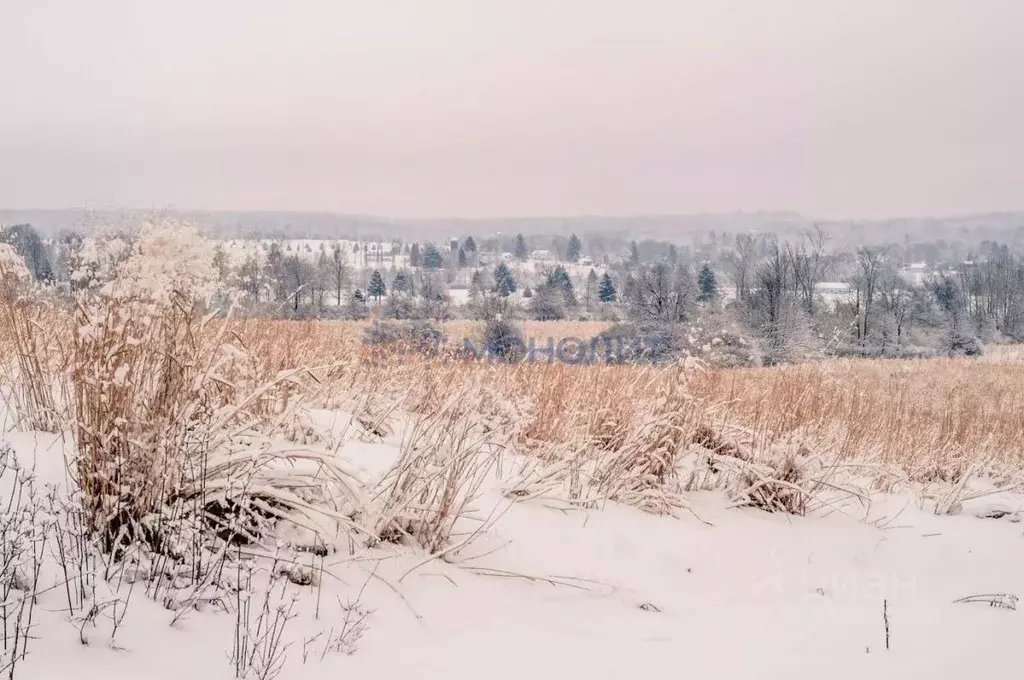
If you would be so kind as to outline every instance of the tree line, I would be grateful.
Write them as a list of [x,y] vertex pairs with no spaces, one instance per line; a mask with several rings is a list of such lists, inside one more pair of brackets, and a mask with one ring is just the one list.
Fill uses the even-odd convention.
[[[690,245],[618,239],[619,251],[608,255],[608,236],[530,237],[517,235],[451,239],[448,244],[394,242],[392,252],[403,254],[405,265],[389,267],[382,247],[371,252],[347,251],[337,244],[321,243],[317,251],[299,252],[277,242],[261,243],[260,248],[233,259],[223,241],[216,246],[212,261],[225,288],[241,291],[254,311],[269,314],[363,319],[375,308],[386,318],[449,318],[455,314],[487,319],[499,314],[544,320],[593,319],[645,325],[690,326],[702,319],[712,325],[722,320],[736,321],[761,344],[767,361],[783,361],[817,353],[896,355],[936,352],[977,353],[985,341],[1024,340],[1024,261],[1018,248],[988,240],[969,250],[961,244],[904,242],[862,246],[852,249],[834,247],[826,232],[815,227],[785,241],[770,233],[708,234]],[[83,239],[72,232],[45,242],[29,224],[0,229],[0,239],[22,255],[34,277],[42,283],[75,287],[71,274]],[[554,248],[552,261],[526,266],[536,245]],[[468,298],[465,306],[452,303],[456,279]],[[362,258],[362,267],[348,261],[350,257]],[[920,261],[917,273],[906,267]]]

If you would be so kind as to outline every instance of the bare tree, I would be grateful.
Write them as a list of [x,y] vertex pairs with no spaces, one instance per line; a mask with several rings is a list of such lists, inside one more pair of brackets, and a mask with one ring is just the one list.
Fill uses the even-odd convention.
[[[899,275],[898,270],[894,265],[886,267],[879,279],[879,297],[882,308],[885,312],[895,334],[895,347],[897,351],[901,348],[903,337],[908,325],[911,311],[914,306],[915,297],[913,288]],[[889,324],[883,324],[883,340],[882,351],[884,354],[889,337]]]
[[272,242],[269,247],[264,265],[264,275],[271,287],[271,294],[274,300],[282,302],[287,299],[288,293],[287,274],[285,264],[285,257],[279,242]]
[[318,253],[313,275],[313,289],[316,291],[314,295],[317,309],[321,311],[325,310],[325,300],[328,291],[332,288],[333,278],[333,263],[322,248]]
[[749,298],[750,292],[751,280],[757,257],[755,238],[749,234],[737,234],[735,248],[726,256],[726,260],[732,280],[736,289],[736,296],[739,301],[744,302]]
[[813,316],[815,312],[814,304],[817,283],[821,282],[827,269],[828,262],[826,258],[825,247],[829,239],[818,224],[803,234],[795,245],[787,243],[786,250],[794,286],[809,316]]
[[226,283],[230,275],[231,263],[226,251],[222,242],[218,242],[214,249],[212,264],[217,274],[218,281],[222,283]]
[[438,301],[444,296],[445,288],[438,274],[427,269],[422,269],[417,272],[419,283],[418,293],[424,300],[431,301]]
[[342,291],[348,287],[349,283],[349,276],[344,254],[341,248],[340,244],[335,244],[332,251],[332,255],[330,265],[331,276],[336,298],[336,304],[340,306],[342,297]]
[[688,270],[682,267],[673,268],[668,263],[660,262],[653,265],[642,267],[638,269],[634,278],[627,287],[627,303],[630,314],[636,321],[660,321],[674,323],[685,321],[696,298],[696,286]]
[[236,272],[236,286],[254,299],[258,303],[263,279],[259,262],[256,256],[248,255]]
[[297,313],[299,311],[301,299],[304,294],[309,294],[308,289],[315,283],[315,267],[296,253],[283,259],[284,280],[287,292],[287,297],[293,301],[293,311]]
[[883,272],[887,256],[889,250],[888,246],[862,246],[857,249],[857,273],[855,282],[857,286],[858,338],[862,343],[866,343],[870,337],[872,314],[880,278]]
[[755,279],[757,286],[753,295],[748,295],[747,299],[769,348],[774,354],[781,355],[787,341],[783,330],[783,317],[787,293],[791,278],[790,262],[774,237],[768,241],[768,257],[757,267]]

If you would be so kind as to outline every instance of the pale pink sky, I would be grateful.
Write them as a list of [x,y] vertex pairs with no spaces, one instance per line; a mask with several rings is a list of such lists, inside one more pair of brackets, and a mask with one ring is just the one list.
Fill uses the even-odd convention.
[[1024,0],[275,0],[37,0],[0,3],[0,207],[28,208],[102,206],[329,210],[402,216],[491,216],[658,213],[790,208],[823,217],[878,217],[1024,208]]

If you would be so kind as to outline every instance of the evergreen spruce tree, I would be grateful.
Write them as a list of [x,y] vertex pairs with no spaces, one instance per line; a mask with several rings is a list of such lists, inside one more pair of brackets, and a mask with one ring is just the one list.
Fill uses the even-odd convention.
[[615,302],[617,298],[617,292],[610,274],[606,272],[601,278],[598,295],[601,302],[608,303]]
[[599,280],[595,270],[591,267],[586,280],[586,293],[585,297],[587,310],[590,310],[590,305],[599,285]]
[[409,277],[404,270],[400,270],[395,273],[392,284],[392,293],[408,293],[410,289]]
[[432,244],[427,244],[423,257],[423,266],[429,269],[441,269],[443,265],[443,260],[441,255],[437,248]]
[[709,263],[704,263],[698,275],[698,300],[701,302],[709,302],[715,300],[718,294],[716,277]]
[[566,257],[569,262],[577,262],[580,257],[582,246],[581,240],[574,232],[569,239],[566,252]]
[[369,295],[375,298],[379,303],[386,293],[386,285],[379,270],[374,270],[372,274],[368,287]]
[[509,267],[504,263],[500,263],[496,268],[493,275],[494,281],[494,289],[497,294],[502,297],[507,297],[517,291],[517,283]]
[[528,258],[528,254],[526,242],[522,233],[515,235],[514,255],[518,261],[526,261]]
[[564,298],[565,304],[569,306],[574,306],[576,302],[573,286],[567,270],[560,265],[554,268],[548,275],[547,284],[552,290],[556,290],[561,292]]

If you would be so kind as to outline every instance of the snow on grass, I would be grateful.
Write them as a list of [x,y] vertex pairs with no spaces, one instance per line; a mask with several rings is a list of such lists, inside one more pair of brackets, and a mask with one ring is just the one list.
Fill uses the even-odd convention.
[[[356,553],[301,557],[315,581],[311,586],[289,586],[284,602],[296,597],[282,637],[288,648],[280,678],[353,676],[443,678],[537,678],[712,677],[716,678],[1009,677],[1019,669],[1014,655],[1024,630],[1024,612],[953,600],[982,593],[1024,594],[1024,539],[1019,519],[1024,497],[1008,493],[966,501],[958,516],[936,516],[927,502],[911,496],[876,496],[868,507],[853,501],[803,517],[732,508],[718,491],[688,494],[693,513],[659,517],[613,503],[591,510],[546,507],[545,500],[515,502],[505,497],[501,480],[493,474],[456,532],[469,533],[490,518],[474,542],[434,559],[409,545],[382,544]],[[123,583],[98,598],[105,603],[121,598],[122,609],[107,608],[88,623],[67,611],[59,588],[40,594],[29,654],[18,670],[18,678],[230,678],[235,615],[206,605],[183,616],[142,595],[142,584]],[[353,435],[337,449],[346,464],[379,472],[400,454],[396,440],[364,441]],[[59,477],[59,438],[24,432],[9,438],[20,456]],[[323,651],[354,618],[361,611],[362,625],[354,640]],[[890,622],[890,650],[885,649],[884,605]],[[114,610],[125,616],[111,642]]]
[[[162,261],[123,267],[126,288],[93,288],[78,302],[73,346],[40,344],[32,328],[62,336],[62,321],[10,296],[7,311],[22,324],[13,344],[27,363],[5,377],[9,389],[28,374],[36,387],[62,386],[60,404],[41,389],[4,402],[5,421],[18,424],[0,469],[0,625],[5,635],[0,664],[16,662],[16,678],[333,678],[340,675],[432,678],[821,677],[1013,677],[1024,620],[1015,605],[1024,591],[1020,419],[1014,417],[1020,374],[1011,364],[845,362],[761,371],[695,372],[686,367],[514,366],[383,355],[364,358],[324,339],[322,326],[236,323],[198,316],[207,268],[174,263],[195,250],[172,234],[157,234],[132,254]],[[173,296],[140,293],[160,281],[183,282]],[[33,403],[46,419],[7,418]]]

